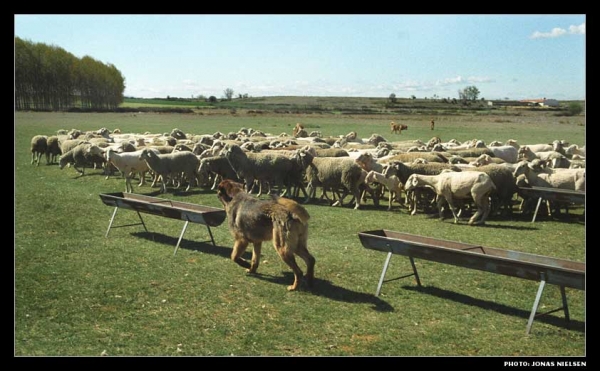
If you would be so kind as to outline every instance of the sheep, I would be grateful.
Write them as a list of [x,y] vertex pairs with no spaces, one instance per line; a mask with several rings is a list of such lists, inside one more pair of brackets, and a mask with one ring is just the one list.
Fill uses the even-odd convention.
[[345,150],[340,148],[330,148],[326,149],[316,149],[316,153],[315,157],[348,157],[349,153]]
[[378,146],[380,143],[384,143],[388,141],[382,136],[378,134],[373,134],[367,139],[367,143],[374,146]]
[[518,150],[512,146],[508,145],[497,146],[489,147],[489,150],[494,154],[488,156],[493,157],[499,158],[509,163],[518,163]]
[[437,204],[439,212],[439,216],[443,221],[443,204],[446,200],[454,217],[454,223],[458,224],[458,217],[454,205],[454,200],[467,200],[472,199],[477,207],[477,211],[470,219],[468,225],[484,225],[490,210],[489,203],[489,195],[496,187],[488,174],[476,171],[460,172],[450,172],[443,172],[438,175],[427,175],[413,174],[407,180],[405,186],[406,191],[411,191],[418,187],[429,187],[433,188],[438,196]]
[[[92,156],[98,156],[102,157],[103,152],[101,148],[96,145],[84,142],[78,145],[72,149],[61,155],[59,162],[59,166],[61,170],[68,164],[74,164],[73,168],[82,175],[84,175],[86,166]],[[79,170],[78,167],[82,167],[82,170]]]
[[187,139],[187,138],[184,132],[177,128],[174,128],[169,135],[174,138],[177,139]]
[[486,148],[482,148],[478,147],[480,148],[458,149],[449,149],[446,151],[452,155],[458,155],[464,157],[478,157],[483,154],[487,154],[492,157],[496,157],[494,153],[490,148],[484,147]]
[[166,193],[167,190],[166,185],[168,177],[181,174],[185,175],[188,181],[188,185],[185,191],[189,191],[196,179],[200,161],[192,152],[182,151],[165,154],[157,154],[149,148],[144,148],[139,155],[139,159],[146,161],[148,166],[157,176],[161,178],[161,193]]
[[392,210],[392,200],[394,199],[399,202],[401,202],[400,195],[403,189],[403,185],[402,184],[397,176],[391,176],[388,178],[381,173],[373,170],[368,172],[365,178],[365,184],[373,183],[377,183],[381,184],[386,187],[389,193],[389,197],[388,210]]
[[355,160],[356,163],[367,172],[373,170],[380,173],[383,171],[383,166],[380,162],[379,164],[370,153],[361,153]]
[[572,157],[573,155],[577,155],[584,156],[584,158],[586,153],[585,149],[585,145],[581,147],[580,147],[576,144],[572,144],[564,149],[565,151],[565,155],[569,157]]
[[585,168],[585,160],[569,159],[567,157],[563,156],[561,157],[555,157],[550,160],[550,164],[548,165],[552,168],[561,168],[572,169]]
[[293,166],[291,171],[287,173],[284,179],[284,183],[286,186],[286,190],[281,196],[285,195],[289,187],[295,187],[295,191],[291,192],[294,196],[298,196],[298,190],[302,191],[305,197],[305,203],[309,201],[310,198],[304,186],[304,179],[306,171],[314,159],[313,151],[306,149],[298,149],[300,150],[293,151],[290,156]]
[[72,149],[79,145],[80,144],[85,143],[87,142],[79,139],[69,139],[61,142],[60,143],[60,148],[62,153],[64,154],[68,152]]
[[173,149],[173,152],[182,151],[184,151],[193,152],[193,148],[189,147],[188,145],[182,144],[176,144]]
[[539,151],[535,152],[528,146],[523,146],[518,150],[519,158],[523,160],[531,161],[537,158],[545,161],[550,160],[554,158],[558,158],[565,157],[564,155],[558,152],[552,150],[546,151]]
[[402,153],[394,155],[378,158],[378,162],[383,164],[392,162],[396,161],[405,162],[412,162],[416,158],[421,158],[425,159],[430,162],[445,163],[449,162],[447,158],[443,155],[439,153],[430,153],[414,152],[409,153]]
[[[440,173],[444,170],[461,171],[461,169],[454,165],[436,162],[432,162],[425,164],[409,164],[398,161],[392,161],[385,166],[382,173],[387,177],[397,176],[403,184],[408,180],[409,176],[415,173],[425,175],[436,175]],[[428,198],[428,196],[434,196],[429,192],[420,190],[409,192],[405,190],[408,207],[412,214],[416,213],[417,205],[417,200],[423,198]],[[429,197],[428,203],[431,202],[431,197]]]
[[215,190],[220,181],[224,179],[229,179],[238,182],[243,182],[243,179],[239,178],[226,157],[218,156],[209,156],[201,159],[198,171],[199,180],[199,184],[205,184],[209,182],[212,176],[213,180],[211,190]]
[[553,145],[551,144],[530,144],[526,145],[521,145],[520,148],[527,147],[532,151],[535,152],[542,152],[553,151]]
[[51,136],[47,138],[46,158],[47,162],[48,163],[55,163],[57,159],[62,153],[60,147],[58,136]]
[[[46,155],[47,147],[47,136],[43,135],[34,135],[31,140],[31,153],[32,157],[31,162],[32,166],[35,162],[39,167],[39,163],[42,155]],[[46,164],[48,164],[48,157],[46,157]]]
[[[354,209],[358,209],[360,206],[361,195],[360,194],[360,187],[363,170],[352,159],[335,157],[327,158],[315,157],[305,172],[308,183],[309,192],[314,196],[317,186],[320,186],[324,189],[321,197],[325,196],[325,189],[332,189],[334,192],[341,188],[353,195],[356,203]],[[339,197],[339,204],[343,207],[343,197]]]
[[[125,179],[126,187],[125,193],[133,193],[133,188],[131,182],[131,178],[134,173],[139,173],[140,177],[140,182],[138,186],[141,186],[145,184],[145,174],[150,170],[147,163],[139,157],[143,149],[133,152],[128,152],[118,153],[111,148],[108,148],[105,153],[107,161],[117,168]],[[154,152],[158,155],[158,150]]]
[[[523,179],[528,186],[533,186],[566,189],[580,191],[585,191],[585,169],[558,169],[544,168],[535,172],[530,163],[526,161],[520,161],[514,172],[515,177]],[[559,203],[554,203],[555,211],[560,212]],[[527,199],[523,197],[522,206],[527,203]],[[549,214],[552,207],[548,204]]]
[[500,158],[492,157],[491,156],[486,154],[483,154],[478,157],[472,161],[468,162],[470,164],[476,166],[482,166],[487,165],[492,163],[499,164],[505,163],[505,161]]
[[[293,166],[292,160],[288,157],[277,153],[245,153],[237,144],[228,144],[221,150],[220,155],[226,157],[239,178],[244,179],[246,190],[250,194],[256,179],[261,186],[263,183],[276,184],[282,184],[287,173],[292,170]],[[262,189],[259,189],[258,196],[262,195]]]
[[512,174],[516,177],[522,174],[526,177],[528,183],[533,186],[544,187],[549,187],[574,190],[581,191],[585,191],[585,169],[552,169],[539,172],[535,172],[527,161],[520,161]]
[[503,209],[505,214],[512,215],[512,202],[514,194],[519,190],[516,184],[516,179],[511,168],[498,164],[489,164],[476,167],[471,169],[465,168],[461,169],[464,171],[479,171],[488,174],[496,187],[496,189],[490,193],[491,203],[491,211],[494,213]]

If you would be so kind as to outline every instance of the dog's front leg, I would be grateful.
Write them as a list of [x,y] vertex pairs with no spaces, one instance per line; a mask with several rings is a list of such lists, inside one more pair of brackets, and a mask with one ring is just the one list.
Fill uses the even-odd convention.
[[251,264],[249,269],[246,271],[249,273],[256,273],[257,270],[259,266],[260,260],[260,256],[261,252],[262,244],[261,242],[255,242],[254,244]]
[[233,249],[231,256],[231,260],[243,267],[249,269],[250,267],[250,263],[242,258],[241,257],[242,255],[245,251],[248,245],[248,241],[244,240],[236,240],[234,244]]

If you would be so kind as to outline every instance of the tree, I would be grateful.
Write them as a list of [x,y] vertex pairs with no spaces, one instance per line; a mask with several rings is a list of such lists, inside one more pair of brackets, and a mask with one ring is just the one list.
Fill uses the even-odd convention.
[[391,93],[389,97],[389,101],[392,103],[396,103],[397,99],[395,94],[393,93]]
[[229,101],[232,100],[234,93],[233,89],[229,88],[228,88],[224,90],[224,94],[225,98]]
[[479,89],[475,86],[468,86],[463,89],[458,91],[460,101],[461,100],[469,100],[473,101],[477,100],[480,93]]
[[211,95],[208,99],[209,102],[211,103],[215,103],[217,102],[217,98],[215,96]]
[[579,115],[583,110],[583,108],[581,104],[576,102],[573,102],[569,103],[567,110],[568,115],[572,116]]

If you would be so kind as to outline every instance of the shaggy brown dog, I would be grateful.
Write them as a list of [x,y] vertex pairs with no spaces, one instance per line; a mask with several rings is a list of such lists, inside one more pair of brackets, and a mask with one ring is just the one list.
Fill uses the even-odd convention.
[[408,129],[407,125],[403,124],[396,124],[396,123],[392,121],[390,124],[391,133],[396,133],[401,134],[402,130],[406,130]]
[[[274,196],[272,200],[261,200],[245,192],[242,184],[227,180],[223,180],[218,186],[217,194],[226,211],[230,231],[235,240],[231,257],[234,262],[247,269],[247,273],[255,273],[259,265],[262,242],[272,240],[275,248],[282,260],[293,270],[295,277],[293,285],[288,286],[288,290],[296,290],[303,275],[295,259],[295,254],[302,258],[307,265],[306,282],[310,288],[313,282],[315,259],[307,250],[308,227],[309,214],[304,208],[294,201],[286,198]],[[251,263],[241,257],[249,243],[253,243],[253,251]]]

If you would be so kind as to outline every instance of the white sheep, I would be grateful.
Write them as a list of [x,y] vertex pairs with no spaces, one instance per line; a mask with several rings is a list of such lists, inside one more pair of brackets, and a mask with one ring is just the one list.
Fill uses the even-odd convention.
[[[105,153],[108,162],[115,166],[121,173],[125,179],[126,187],[126,193],[133,193],[133,188],[131,182],[132,174],[138,173],[140,177],[140,182],[138,186],[141,186],[145,184],[145,174],[150,170],[145,160],[139,158],[143,149],[139,151],[118,153],[109,147]],[[158,154],[158,150],[154,153]]]
[[509,163],[517,163],[518,161],[519,151],[514,147],[510,145],[503,145],[497,146],[488,147],[492,152],[496,158],[499,158]]
[[388,178],[381,173],[372,170],[368,172],[365,178],[365,183],[368,184],[373,183],[377,183],[381,184],[386,187],[389,193],[389,197],[388,210],[392,210],[392,200],[397,200],[395,201],[401,202],[400,195],[403,190],[403,186],[401,181],[397,176],[393,175]]
[[164,154],[157,154],[149,148],[144,148],[140,153],[139,158],[146,161],[148,166],[161,180],[161,193],[167,193],[166,185],[169,177],[175,177],[184,174],[188,181],[188,185],[185,191],[189,191],[197,179],[197,174],[200,161],[192,152],[182,151]]
[[523,160],[531,161],[535,159],[540,159],[546,161],[550,161],[554,158],[558,158],[565,157],[564,155],[558,152],[553,150],[545,151],[534,151],[528,146],[523,146],[518,150],[519,158]]
[[527,161],[520,161],[514,171],[513,175],[516,177],[520,175],[525,175],[528,183],[532,186],[556,188],[567,189],[581,191],[585,191],[585,169],[544,169],[538,172],[534,171],[531,166]]
[[438,196],[437,204],[439,212],[440,219],[443,219],[443,211],[442,207],[445,200],[448,204],[454,217],[454,223],[458,223],[458,218],[455,208],[455,200],[466,200],[473,199],[477,207],[477,211],[470,219],[468,223],[470,225],[484,224],[490,211],[489,198],[490,193],[496,188],[492,180],[486,173],[474,171],[460,172],[445,171],[437,175],[430,176],[417,174],[412,174],[405,183],[405,191],[410,191],[420,187],[429,187],[433,188]]

